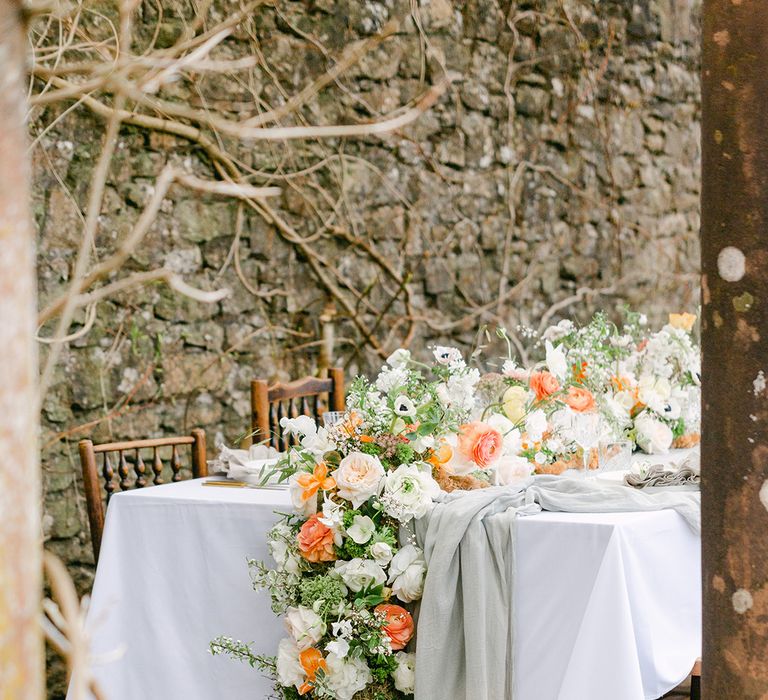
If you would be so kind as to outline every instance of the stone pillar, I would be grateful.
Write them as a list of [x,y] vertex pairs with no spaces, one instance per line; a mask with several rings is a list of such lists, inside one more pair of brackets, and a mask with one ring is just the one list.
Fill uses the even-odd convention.
[[705,0],[703,16],[702,238],[703,424],[702,463],[704,646],[702,686],[707,700],[765,700],[768,696],[768,393],[765,388],[768,377],[768,3],[760,0]]
[[20,1],[0,0],[0,214],[0,700],[38,700],[43,697],[43,652],[39,621],[41,594],[40,476],[38,434],[37,355],[34,337],[36,325],[36,282],[34,264],[34,238],[29,209],[30,198],[25,115],[26,78],[25,73],[26,39]]

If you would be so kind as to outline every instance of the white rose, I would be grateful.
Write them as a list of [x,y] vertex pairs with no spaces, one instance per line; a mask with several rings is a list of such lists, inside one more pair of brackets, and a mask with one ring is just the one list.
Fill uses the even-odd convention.
[[304,682],[306,675],[299,660],[299,650],[295,642],[289,638],[283,638],[279,644],[276,665],[278,679],[281,685],[288,687],[293,686],[298,689]]
[[375,561],[358,558],[348,561],[337,561],[335,565],[335,570],[348,588],[355,592],[359,592],[364,589],[377,586],[383,584],[386,580],[386,575],[383,569]]
[[303,499],[304,489],[298,482],[298,478],[303,472],[298,472],[291,475],[288,482],[289,486],[289,494],[291,498],[292,504],[296,512],[305,517],[308,518],[317,512],[317,507],[318,499],[316,493],[306,500]]
[[391,546],[385,542],[377,542],[371,546],[370,553],[375,562],[382,566],[386,566],[391,560],[393,555]]
[[284,620],[286,629],[293,638],[296,643],[297,648],[302,651],[312,646],[318,642],[326,632],[326,626],[322,618],[313,609],[301,606],[297,608],[293,607],[287,609]]
[[402,601],[406,603],[414,602],[422,597],[425,577],[427,569],[422,550],[410,544],[400,549],[391,562],[389,571],[390,575],[388,582],[396,596]]
[[384,479],[384,493],[382,497],[386,511],[390,516],[404,523],[412,518],[421,518],[426,514],[434,499],[440,492],[440,488],[429,472],[415,464],[406,465],[402,464]]
[[510,455],[508,456],[502,456],[495,464],[495,484],[505,486],[530,476],[532,471],[532,466],[528,460],[522,457]]
[[415,653],[401,652],[394,654],[397,661],[397,667],[392,676],[394,683],[396,689],[405,694],[413,694],[415,687]]
[[643,412],[640,416],[635,419],[636,440],[638,445],[648,454],[666,454],[669,450],[673,441],[673,434],[669,426],[659,420],[654,418],[648,412]]
[[325,659],[327,667],[326,676],[326,682],[327,686],[338,700],[350,700],[357,693],[363,690],[372,680],[372,675],[364,660],[357,658],[340,658],[334,653],[329,653]]
[[392,367],[398,369],[407,365],[411,358],[411,354],[409,350],[402,348],[396,350],[387,358],[386,363]]
[[371,497],[380,493],[382,480],[385,471],[378,457],[358,452],[352,452],[343,459],[332,475],[337,485],[337,492],[340,497],[352,502],[354,508],[357,508]]
[[375,531],[375,525],[372,519],[367,516],[355,515],[353,519],[352,524],[347,530],[347,534],[352,540],[358,544],[364,544],[370,540]]
[[547,430],[548,424],[547,417],[543,410],[537,409],[528,415],[525,422],[525,427],[529,442],[537,442],[541,440],[543,433]]

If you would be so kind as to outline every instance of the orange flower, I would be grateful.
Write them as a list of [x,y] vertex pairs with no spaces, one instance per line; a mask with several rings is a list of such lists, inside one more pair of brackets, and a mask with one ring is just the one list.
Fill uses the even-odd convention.
[[375,607],[375,612],[382,614],[386,617],[387,622],[383,629],[391,641],[392,649],[396,651],[404,648],[413,636],[414,630],[414,623],[412,617],[409,612],[400,606],[389,604],[382,604]]
[[440,444],[434,452],[430,456],[427,461],[435,467],[438,467],[449,462],[453,456],[453,449],[445,440],[441,440]]
[[342,428],[347,435],[351,437],[355,435],[358,427],[362,424],[363,420],[355,411],[349,413],[347,417],[342,424]]
[[571,386],[568,390],[567,396],[565,398],[565,403],[573,410],[581,413],[594,411],[596,408],[596,403],[593,394],[588,390],[581,387],[577,387]]
[[374,443],[376,439],[368,435],[360,435],[359,438],[362,443]]
[[554,375],[547,371],[541,371],[532,373],[529,381],[530,387],[535,393],[537,401],[541,401],[553,394],[557,392],[560,388],[559,382]]
[[580,384],[584,382],[586,378],[586,369],[589,363],[585,362],[580,363],[582,364],[573,364],[572,367],[573,377],[575,382]]
[[333,561],[337,558],[334,549],[334,536],[333,531],[320,521],[317,514],[314,514],[303,524],[297,536],[298,547],[302,556],[308,561],[313,563]]
[[317,672],[320,669],[327,672],[327,664],[320,651],[316,648],[310,647],[300,653],[299,660],[302,667],[307,676],[306,680],[298,689],[300,694],[304,695],[312,689],[312,683],[316,680]]
[[307,501],[321,489],[327,491],[335,488],[336,484],[334,479],[328,476],[329,469],[323,461],[316,465],[312,474],[307,473],[303,473],[298,476],[296,481],[302,489],[301,499],[305,502]]
[[457,447],[459,452],[467,459],[473,462],[482,468],[486,468],[501,455],[503,439],[500,431],[482,422],[477,421],[460,426],[459,430]]

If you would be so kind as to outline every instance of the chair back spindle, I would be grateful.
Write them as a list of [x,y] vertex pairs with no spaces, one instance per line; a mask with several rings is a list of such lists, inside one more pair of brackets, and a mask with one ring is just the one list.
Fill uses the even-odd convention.
[[[183,463],[179,450],[188,446],[191,452],[190,465],[193,478],[207,477],[206,446],[205,431],[195,428],[189,436],[172,437],[109,443],[94,445],[91,440],[80,440],[79,449],[89,521],[95,559],[98,560],[104,524],[106,506],[118,487],[120,491],[147,487],[149,478],[154,486],[163,483],[164,464],[161,450],[170,449],[169,465],[171,472],[171,481],[176,482],[182,480]],[[149,454],[151,450],[150,475],[143,453]],[[97,465],[97,454],[101,455],[101,474]]]

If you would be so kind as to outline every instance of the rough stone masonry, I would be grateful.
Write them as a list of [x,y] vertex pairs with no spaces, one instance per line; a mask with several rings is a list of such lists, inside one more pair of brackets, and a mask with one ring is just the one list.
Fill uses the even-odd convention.
[[[205,427],[212,447],[217,437],[232,443],[248,429],[248,382],[255,376],[285,380],[335,363],[346,367],[347,377],[373,368],[384,354],[406,341],[416,352],[437,341],[473,347],[479,326],[506,325],[526,344],[526,333],[555,303],[562,307],[550,317],[588,317],[597,307],[613,311],[626,302],[658,319],[665,310],[697,310],[699,258],[699,1],[691,0],[386,1],[281,0],[256,12],[219,47],[224,57],[260,56],[249,72],[223,76],[186,76],[162,89],[161,98],[242,120],[280,104],[325,71],[348,44],[377,33],[391,19],[399,20],[399,30],[306,104],[287,124],[355,123],[380,118],[413,99],[448,73],[454,81],[436,106],[414,123],[392,134],[356,139],[265,144],[222,141],[256,183],[278,185],[284,190],[275,207],[300,238],[294,239],[234,201],[174,187],[148,237],[126,266],[131,272],[168,266],[202,289],[232,288],[231,297],[214,305],[193,302],[158,284],[133,290],[99,304],[93,329],[67,346],[43,405],[44,524],[47,546],[66,560],[82,591],[90,587],[93,565],[77,455],[77,440],[151,437]],[[40,296],[43,304],[65,288],[82,233],[81,216],[105,124],[88,109],[66,103],[33,112],[35,213],[39,234]],[[95,246],[98,257],[112,250],[139,215],[163,166],[172,161],[212,179],[217,175],[197,144],[160,131],[124,124],[110,173]],[[147,3],[139,9],[134,50],[173,45],[188,19],[175,3],[163,3],[162,17]],[[61,697],[60,670],[51,674],[51,697]],[[222,18],[233,6],[215,2],[211,15]]]

